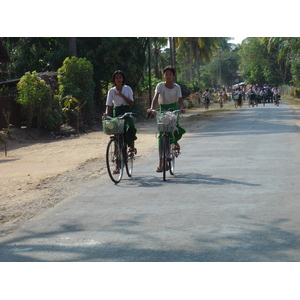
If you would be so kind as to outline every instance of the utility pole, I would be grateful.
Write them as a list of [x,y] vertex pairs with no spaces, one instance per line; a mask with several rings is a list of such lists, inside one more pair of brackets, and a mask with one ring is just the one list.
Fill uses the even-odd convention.
[[170,65],[173,66],[174,66],[173,50],[173,38],[171,37],[169,37],[169,41],[170,53]]
[[152,102],[151,85],[151,50],[150,37],[148,37],[148,68],[149,84],[149,107],[150,107]]

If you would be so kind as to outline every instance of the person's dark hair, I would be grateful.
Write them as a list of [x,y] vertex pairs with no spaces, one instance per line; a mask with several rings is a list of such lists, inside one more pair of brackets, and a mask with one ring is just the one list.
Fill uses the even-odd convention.
[[115,84],[115,77],[117,74],[121,74],[123,78],[122,86],[123,85],[125,85],[126,79],[124,72],[121,70],[117,70],[113,73],[112,78],[112,83]]
[[164,73],[169,70],[170,71],[172,72],[174,76],[176,75],[176,71],[175,68],[171,67],[172,66],[168,66],[163,69],[163,73]]

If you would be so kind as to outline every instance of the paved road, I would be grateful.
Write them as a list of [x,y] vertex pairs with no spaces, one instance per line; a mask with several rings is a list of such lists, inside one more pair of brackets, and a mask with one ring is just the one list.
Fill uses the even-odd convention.
[[55,207],[24,223],[15,231],[0,239],[0,261],[165,261],[220,262],[243,261],[300,261],[300,229],[299,212],[300,152],[299,131],[296,125],[295,113],[285,104],[276,107],[272,104],[255,108],[244,108],[225,117],[218,117],[200,130],[195,127],[192,132],[187,133],[182,142],[182,154],[177,161],[177,174],[164,183],[161,174],[155,173],[157,158],[156,153],[137,162],[133,179],[125,179],[118,185],[113,185],[106,175],[94,182],[94,188],[83,190],[77,195],[63,201]]

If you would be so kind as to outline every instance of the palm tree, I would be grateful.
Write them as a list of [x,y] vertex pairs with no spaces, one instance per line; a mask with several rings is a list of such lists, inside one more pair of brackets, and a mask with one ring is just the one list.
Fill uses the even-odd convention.
[[279,45],[279,49],[278,58],[281,59],[289,52],[296,50],[298,51],[300,44],[300,40],[299,38],[291,37],[263,37],[265,38],[261,38],[261,42],[264,43],[268,43],[267,47],[270,52],[271,48],[272,47],[276,45]]
[[[226,38],[210,37],[178,37],[174,39],[177,46],[176,48],[178,52],[182,53],[187,59],[186,61],[189,65],[189,75],[190,81],[192,78],[192,65],[195,64],[196,74],[196,78],[199,84],[200,80],[200,70],[199,72],[201,62],[206,62],[210,60],[218,49],[218,47],[226,42]],[[189,48],[189,52],[187,56],[186,48]]]
[[159,64],[159,57],[161,53],[162,48],[167,45],[167,38],[161,37],[153,37],[153,48],[155,61],[154,62],[154,71],[156,78],[160,79],[162,78],[160,68],[161,70],[161,66]]

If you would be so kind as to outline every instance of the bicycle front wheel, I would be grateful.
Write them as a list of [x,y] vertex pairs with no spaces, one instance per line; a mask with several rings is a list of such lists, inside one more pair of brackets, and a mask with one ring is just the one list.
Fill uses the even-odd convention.
[[128,177],[132,177],[133,171],[134,154],[132,153],[128,154],[127,151],[127,147],[124,147],[124,158],[125,162],[126,170]]
[[171,175],[174,175],[175,171],[175,166],[176,150],[174,150],[174,144],[172,144],[170,148],[170,153],[168,165],[169,165],[169,171]]
[[109,176],[114,183],[118,183],[121,181],[123,174],[124,163],[123,158],[119,144],[117,140],[118,139],[112,138],[107,145],[106,158],[107,169]]
[[169,161],[168,161],[170,149],[170,144],[168,135],[163,135],[162,138],[162,158],[163,176],[163,180],[166,181],[166,174],[167,170],[169,167]]

